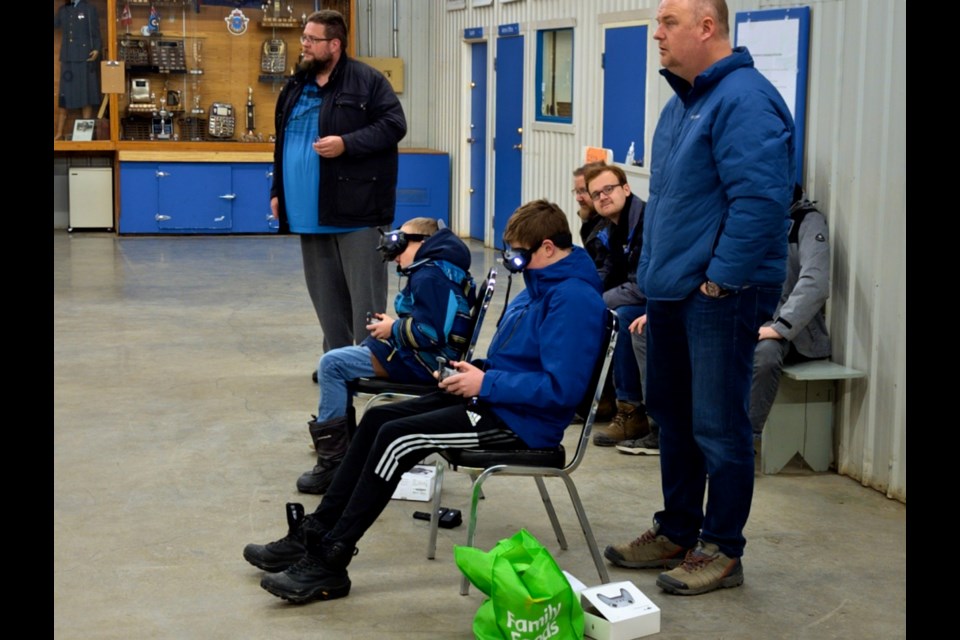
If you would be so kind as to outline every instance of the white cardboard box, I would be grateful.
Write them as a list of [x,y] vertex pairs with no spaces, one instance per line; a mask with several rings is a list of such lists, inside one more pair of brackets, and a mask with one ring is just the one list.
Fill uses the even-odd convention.
[[584,611],[585,635],[596,640],[630,640],[658,633],[660,629],[660,609],[631,582],[624,581],[587,588],[580,592],[581,601]]
[[422,464],[415,466],[409,471],[402,475],[401,480],[394,493],[392,499],[428,502],[432,500],[436,481],[436,466]]

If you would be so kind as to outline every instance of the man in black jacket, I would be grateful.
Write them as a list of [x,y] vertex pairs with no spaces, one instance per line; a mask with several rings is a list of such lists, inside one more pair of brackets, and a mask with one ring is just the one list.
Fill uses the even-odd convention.
[[323,351],[354,344],[355,337],[365,336],[366,313],[386,310],[387,269],[376,252],[380,228],[392,225],[395,207],[399,141],[406,133],[406,119],[396,94],[380,72],[347,56],[347,28],[341,13],[323,9],[308,16],[301,39],[304,56],[294,77],[283,88],[278,99],[275,116],[276,136],[271,208],[283,228],[300,235],[306,284],[323,332]]

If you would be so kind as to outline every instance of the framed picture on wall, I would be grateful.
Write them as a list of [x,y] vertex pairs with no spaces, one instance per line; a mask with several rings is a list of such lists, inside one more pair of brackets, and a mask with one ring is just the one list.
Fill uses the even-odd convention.
[[92,141],[95,127],[95,119],[78,119],[74,122],[74,126],[72,138],[73,141]]

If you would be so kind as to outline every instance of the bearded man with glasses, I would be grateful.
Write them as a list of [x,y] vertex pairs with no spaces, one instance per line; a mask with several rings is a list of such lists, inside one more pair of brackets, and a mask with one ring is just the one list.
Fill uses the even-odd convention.
[[347,27],[341,13],[323,9],[308,16],[301,39],[303,56],[296,72],[279,94],[275,115],[276,137],[271,204],[272,216],[279,218],[280,228],[300,235],[306,285],[323,333],[323,352],[350,345],[366,336],[366,311],[386,309],[387,269],[374,250],[382,230],[388,230],[394,219],[398,165],[398,142],[405,136],[407,127],[404,112],[390,84],[379,71],[347,56]]

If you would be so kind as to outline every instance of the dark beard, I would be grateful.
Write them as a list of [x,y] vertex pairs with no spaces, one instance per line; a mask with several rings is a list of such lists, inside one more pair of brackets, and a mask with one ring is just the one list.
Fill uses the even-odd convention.
[[297,72],[306,72],[311,76],[317,76],[330,70],[333,60],[321,61],[316,58],[304,59],[297,63]]

